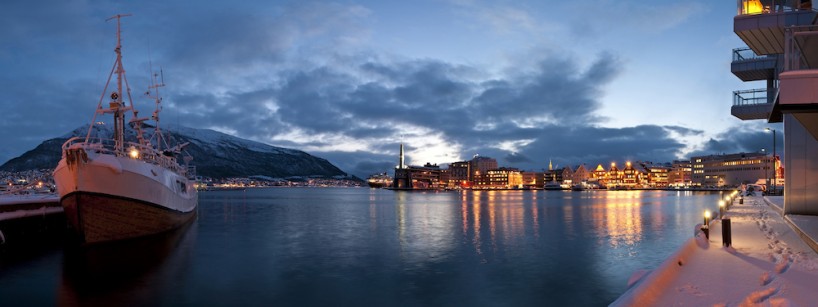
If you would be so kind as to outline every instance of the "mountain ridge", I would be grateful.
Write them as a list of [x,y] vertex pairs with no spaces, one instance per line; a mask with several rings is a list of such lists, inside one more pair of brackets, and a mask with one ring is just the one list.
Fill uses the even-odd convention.
[[[162,128],[163,134],[175,144],[189,143],[185,148],[185,152],[193,157],[192,164],[197,166],[197,175],[216,178],[259,176],[278,177],[305,176],[335,177],[339,176],[348,177],[346,173],[325,159],[311,155],[300,150],[278,147],[240,138],[209,129],[199,129],[179,126],[172,128]],[[54,169],[61,158],[61,145],[72,137],[85,137],[89,132],[89,125],[83,125],[59,137],[45,140],[33,149],[0,165],[0,171],[21,171],[35,169]],[[112,132],[109,126],[99,123],[93,126],[90,132],[90,137],[109,138]],[[154,135],[154,127],[145,124],[144,137],[149,138]],[[136,132],[129,127],[126,131],[126,139],[136,139]]]

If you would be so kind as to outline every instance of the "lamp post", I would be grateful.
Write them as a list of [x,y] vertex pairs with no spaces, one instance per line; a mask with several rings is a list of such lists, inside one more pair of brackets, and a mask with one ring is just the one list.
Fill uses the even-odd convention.
[[[765,182],[764,182],[766,186],[769,186],[769,177],[768,173],[769,165],[768,159],[765,163],[764,170],[765,168]],[[762,147],[761,151],[765,157],[765,161],[766,159],[766,149]]]
[[776,130],[774,129],[770,129],[769,127],[764,129],[767,131],[772,131],[773,135],[773,158],[772,156],[773,162],[773,192],[775,193],[777,192],[777,188],[776,184],[777,178],[776,179],[777,174],[776,165]]

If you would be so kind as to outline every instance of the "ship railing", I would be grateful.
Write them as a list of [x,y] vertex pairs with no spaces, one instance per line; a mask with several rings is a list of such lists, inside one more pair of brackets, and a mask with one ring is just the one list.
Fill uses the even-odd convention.
[[737,0],[737,15],[749,15],[770,14],[791,12],[800,11],[815,11],[810,0]]
[[[113,155],[119,157],[126,157],[139,160],[169,169],[183,176],[187,176],[187,170],[179,165],[174,157],[165,155],[151,146],[132,142],[125,142],[121,150],[117,149],[116,141],[112,139],[100,138],[90,138],[74,137],[65,142],[62,148],[64,156],[67,149],[81,148],[86,151],[92,151],[96,153]],[[133,150],[135,154],[131,155]]]
[[763,104],[769,103],[768,98],[767,91],[766,87],[762,89],[741,90],[733,92],[733,105],[736,106],[754,105]]

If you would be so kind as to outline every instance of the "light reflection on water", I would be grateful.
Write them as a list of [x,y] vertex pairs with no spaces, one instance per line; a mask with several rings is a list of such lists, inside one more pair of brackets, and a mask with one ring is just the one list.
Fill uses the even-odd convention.
[[[718,194],[660,191],[501,191],[401,192],[371,189],[333,189],[283,188],[202,193],[195,235],[196,245],[187,244],[181,258],[156,264],[136,283],[126,281],[127,289],[111,290],[130,293],[124,296],[90,292],[97,303],[109,304],[122,303],[105,298],[130,296],[137,302],[179,305],[546,305],[606,305],[624,291],[628,277],[636,270],[654,267],[692,235],[692,230],[704,208],[714,209]],[[14,301],[41,301],[45,298],[31,299],[23,289],[54,287],[59,276],[80,276],[91,267],[71,263],[88,263],[74,253],[63,268],[27,262],[18,265],[5,263],[0,253],[0,297]],[[91,281],[72,277],[70,287],[85,289]],[[68,253],[58,246],[45,254],[48,259]],[[43,291],[46,298],[62,291]]]

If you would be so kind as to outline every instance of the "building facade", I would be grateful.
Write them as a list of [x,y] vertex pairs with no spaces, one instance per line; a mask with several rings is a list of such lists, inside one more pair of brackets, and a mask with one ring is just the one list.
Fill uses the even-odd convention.
[[755,183],[762,179],[766,178],[773,168],[774,160],[773,158],[762,153],[739,153],[737,154],[713,155],[692,157],[692,184],[696,186],[711,187],[738,186],[742,184]]
[[475,187],[481,189],[519,189],[523,188],[523,183],[522,172],[514,168],[501,168],[497,169],[487,170],[480,178]]
[[667,178],[669,186],[684,187],[689,187],[692,183],[692,163],[688,160],[675,160],[671,163],[671,167],[668,173],[668,177]]
[[[818,45],[811,43],[818,39],[818,15],[811,0],[772,1],[768,0],[737,0],[737,13],[734,19],[734,31],[748,47],[734,49],[731,72],[744,82],[761,81],[766,83],[766,87],[753,90],[735,91],[731,114],[742,120],[765,120],[770,123],[783,123],[784,167],[785,184],[784,189],[784,214],[818,215],[818,56]],[[777,156],[776,131],[772,129],[773,153]],[[694,159],[694,177],[698,170]]]

